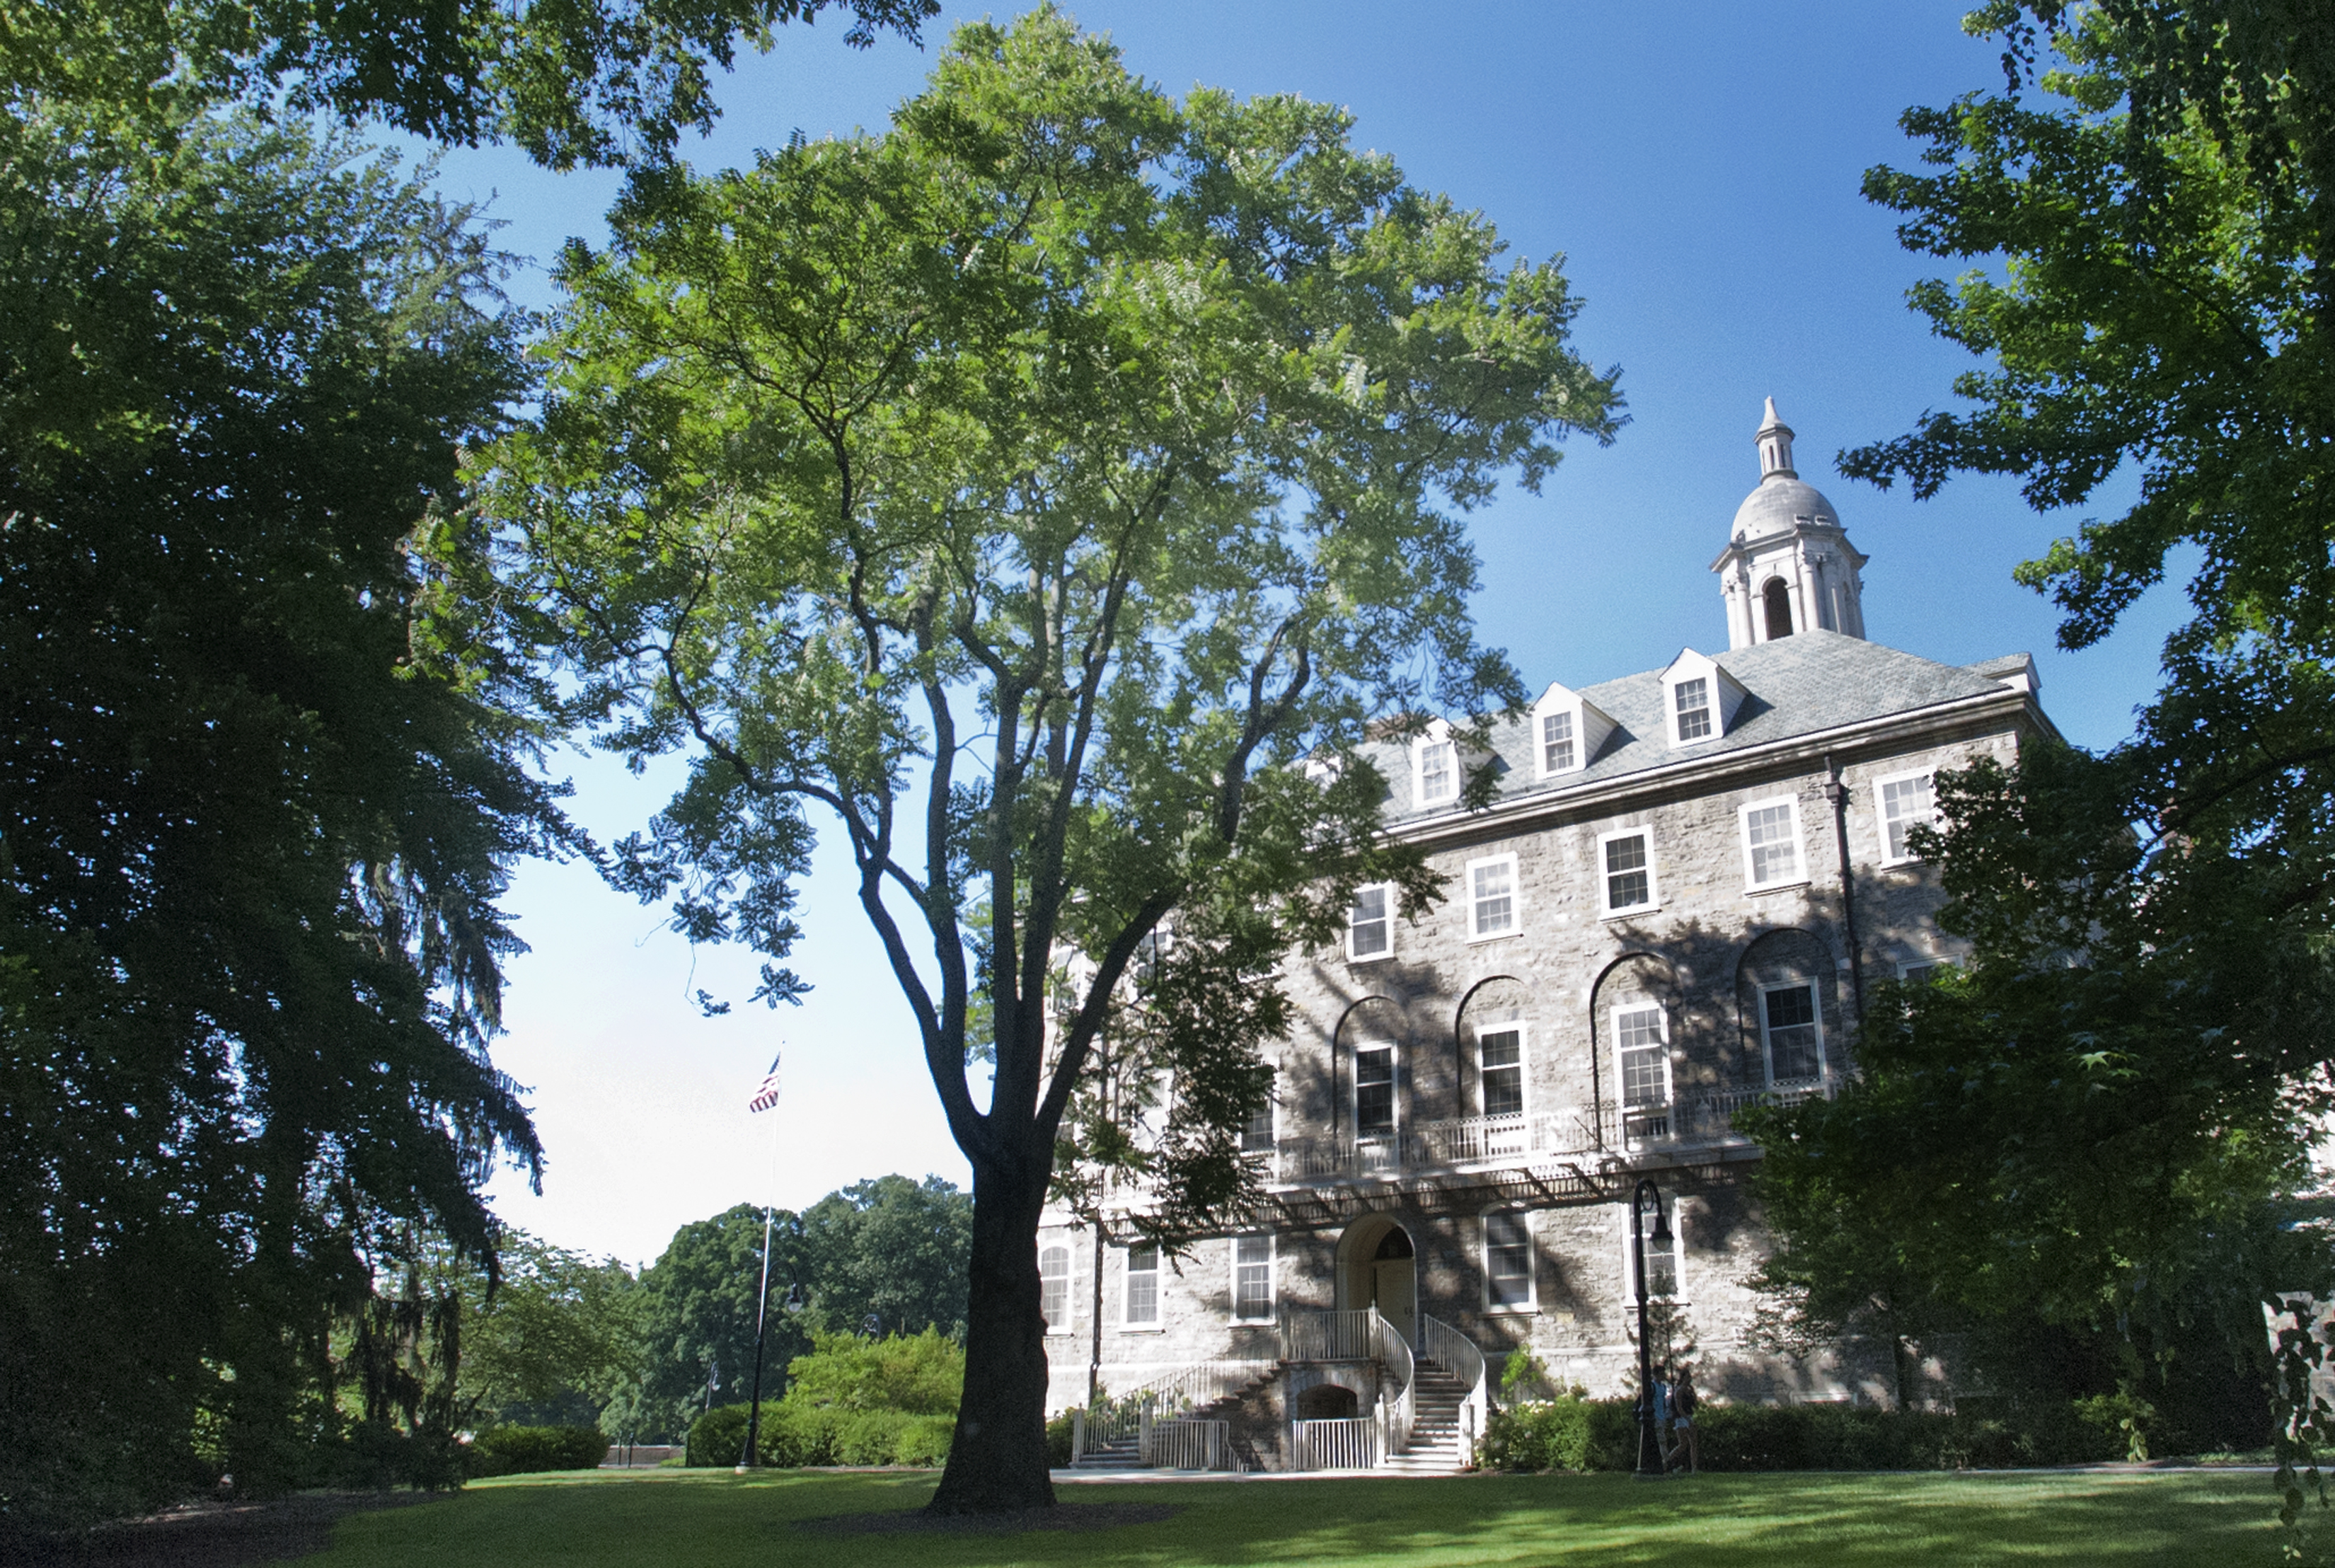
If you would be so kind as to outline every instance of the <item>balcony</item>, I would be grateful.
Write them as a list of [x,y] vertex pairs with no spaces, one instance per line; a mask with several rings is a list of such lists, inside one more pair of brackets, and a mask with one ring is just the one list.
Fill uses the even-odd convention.
[[1787,1106],[1834,1092],[1829,1080],[1759,1089],[1701,1092],[1681,1097],[1666,1105],[1624,1106],[1608,1100],[1545,1115],[1479,1117],[1419,1123],[1386,1136],[1284,1137],[1256,1157],[1270,1161],[1268,1181],[1285,1184],[1429,1171],[1488,1167],[1587,1157],[1749,1143],[1733,1123],[1739,1112],[1757,1105]]

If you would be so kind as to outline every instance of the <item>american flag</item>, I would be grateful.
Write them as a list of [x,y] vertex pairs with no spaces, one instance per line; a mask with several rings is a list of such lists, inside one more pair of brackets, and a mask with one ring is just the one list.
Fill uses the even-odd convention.
[[770,1070],[758,1086],[749,1101],[750,1113],[758,1113],[773,1108],[778,1102],[780,1095],[780,1060],[775,1056]]

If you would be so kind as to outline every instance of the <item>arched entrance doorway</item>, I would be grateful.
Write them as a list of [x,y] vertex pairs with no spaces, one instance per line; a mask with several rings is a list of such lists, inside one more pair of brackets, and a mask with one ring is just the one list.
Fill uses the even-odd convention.
[[1411,1237],[1402,1225],[1386,1215],[1370,1215],[1349,1225],[1339,1244],[1338,1292],[1340,1307],[1355,1312],[1375,1303],[1383,1318],[1410,1343],[1416,1345],[1417,1292],[1416,1251]]

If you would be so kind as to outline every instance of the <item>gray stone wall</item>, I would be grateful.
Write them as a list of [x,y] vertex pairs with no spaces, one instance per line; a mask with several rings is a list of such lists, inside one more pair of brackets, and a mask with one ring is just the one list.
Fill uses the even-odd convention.
[[[1543,818],[1527,830],[1487,821],[1482,835],[1437,845],[1430,863],[1448,878],[1448,901],[1416,922],[1398,922],[1390,957],[1349,963],[1342,949],[1293,957],[1282,976],[1301,1020],[1279,1057],[1277,1135],[1284,1139],[1352,1134],[1352,1050],[1365,1040],[1398,1045],[1398,1113],[1403,1127],[1479,1114],[1482,1090],[1473,1036],[1488,1022],[1525,1029],[1526,1115],[1565,1117],[1620,1098],[1611,1020],[1615,1005],[1653,1001],[1667,1010],[1673,1096],[1762,1088],[1767,1079],[1759,1019],[1762,986],[1813,982],[1819,997],[1827,1070],[1847,1070],[1855,993],[1841,887],[1841,842],[1822,758],[1713,782],[1691,776]],[[1619,1201],[1534,1205],[1535,1301],[1529,1311],[1487,1310],[1481,1216],[1422,1212],[1398,1181],[1376,1191],[1375,1210],[1402,1223],[1417,1251],[1419,1308],[1474,1337],[1491,1359],[1529,1347],[1558,1381],[1612,1395],[1634,1379],[1635,1320],[1624,1278],[1627,1206]],[[1887,1359],[1850,1346],[1805,1363],[1785,1361],[1757,1343],[1752,1278],[1766,1253],[1765,1227],[1735,1170],[1681,1173],[1652,1146],[1607,1175],[1622,1192],[1642,1169],[1675,1193],[1683,1180],[1681,1298],[1670,1335],[1692,1351],[1706,1392],[1721,1399],[1865,1398],[1888,1387]],[[1943,895],[1924,866],[1887,865],[1875,780],[1900,772],[1962,767],[1979,755],[2013,759],[2017,738],[2008,721],[1988,726],[1874,745],[1836,760],[1849,790],[1846,824],[1864,977],[1868,986],[1910,962],[1952,955],[1933,920]],[[1123,1327],[1124,1249],[1106,1254],[1102,1357],[1106,1386],[1123,1389],[1191,1360],[1274,1355],[1272,1330],[1232,1324],[1228,1244],[1217,1239],[1162,1273],[1160,1327],[1141,1332]],[[1616,919],[1600,918],[1598,837],[1639,826],[1653,831],[1660,908]],[[1778,798],[1797,803],[1802,878],[1788,887],[1749,893],[1739,808]],[[1335,1229],[1276,1237],[1276,1308],[1360,1306],[1338,1298]],[[1091,1242],[1087,1233],[1056,1229],[1074,1257],[1071,1333],[1049,1336],[1053,1408],[1085,1398]],[[1466,876],[1471,860],[1516,856],[1516,932],[1470,941]]]

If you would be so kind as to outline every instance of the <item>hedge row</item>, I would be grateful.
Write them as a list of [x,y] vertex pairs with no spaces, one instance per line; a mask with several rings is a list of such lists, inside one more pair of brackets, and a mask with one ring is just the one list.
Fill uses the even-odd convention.
[[[887,1410],[853,1410],[832,1406],[812,1407],[780,1400],[762,1403],[758,1450],[759,1463],[774,1467],[880,1465],[937,1466],[945,1461],[954,1430],[954,1418]],[[697,1467],[734,1466],[742,1456],[750,1407],[741,1404],[714,1408],[699,1418],[688,1433],[684,1463]]]
[[482,1476],[597,1468],[606,1457],[609,1439],[596,1426],[502,1426],[481,1432],[469,1447],[467,1468],[471,1476]]
[[[2072,1406],[2041,1407],[1993,1417],[1897,1412],[1834,1404],[1772,1406],[1705,1403],[1696,1416],[1701,1466],[1724,1471],[1957,1469],[2030,1466],[2125,1458],[2125,1441],[2113,1431],[2081,1418]],[[1523,1404],[1494,1413],[1486,1432],[1486,1464],[1507,1469],[1632,1470],[1636,1464],[1637,1431],[1632,1401],[1563,1399]]]

